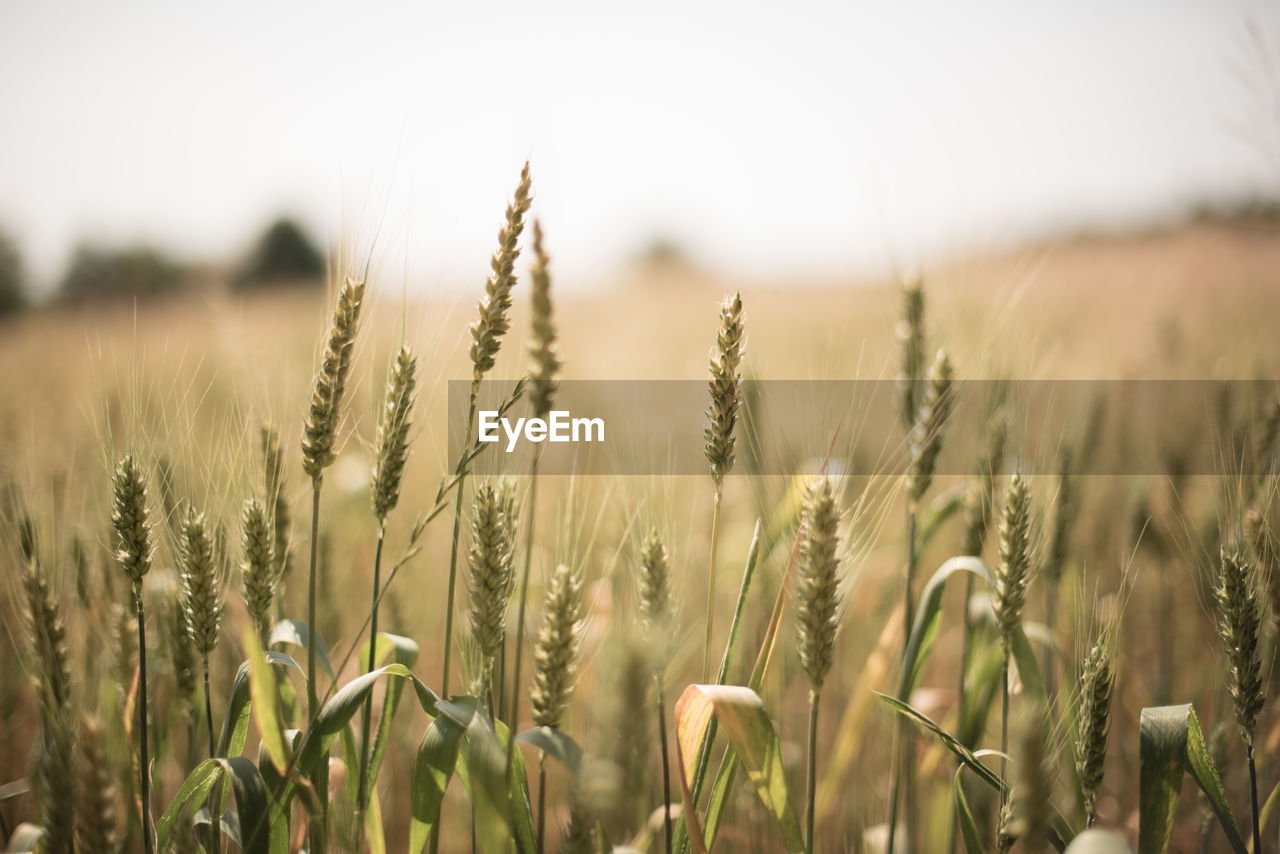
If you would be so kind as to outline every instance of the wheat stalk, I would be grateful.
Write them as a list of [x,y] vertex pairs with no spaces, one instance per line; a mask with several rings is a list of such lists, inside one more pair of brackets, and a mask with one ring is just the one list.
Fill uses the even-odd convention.
[[[527,161],[522,169],[513,199],[508,205],[498,236],[498,246],[490,261],[491,272],[485,284],[485,292],[477,305],[477,318],[470,326],[472,341],[469,353],[474,368],[462,448],[468,448],[472,442],[472,426],[476,416],[477,397],[481,381],[494,364],[503,337],[509,329],[508,314],[512,304],[511,292],[516,282],[514,270],[519,254],[519,240],[531,202],[531,172]],[[446,696],[449,692],[458,552],[462,524],[465,477],[469,461],[465,456],[459,460],[454,479],[456,488],[448,581],[445,608],[444,648],[441,693]],[[433,830],[430,851],[434,854],[438,847],[438,830]]]
[[[417,360],[409,346],[403,344],[388,370],[384,400],[378,425],[370,487],[372,505],[377,524],[377,535],[373,570],[369,636],[369,653],[366,672],[370,672],[376,667],[379,605],[382,594],[381,583],[381,566],[387,515],[397,505],[409,447],[409,433],[416,381]],[[362,707],[361,718],[362,737],[357,802],[357,811],[362,817],[368,805],[370,745],[372,718],[372,691]]]
[[[313,722],[319,711],[316,664],[316,651],[318,642],[316,598],[319,563],[319,508],[323,471],[336,460],[336,435],[341,416],[341,405],[350,369],[366,286],[362,279],[348,275],[339,291],[320,366],[315,377],[301,448],[303,468],[312,481],[312,500],[307,619],[308,633],[307,655],[308,719]],[[321,814],[312,818],[310,842],[314,854],[324,854],[327,848],[328,763],[321,763],[314,782],[321,802]]]
[[[999,529],[999,559],[994,576],[994,608],[1002,651],[1001,695],[1002,700],[1001,753],[1008,754],[1008,717],[1009,665],[1014,634],[1020,628],[1030,573],[1030,494],[1025,482],[1016,472],[1010,479]],[[1002,758],[1001,765],[1003,778],[1006,760]]]
[[708,462],[715,489],[708,572],[706,635],[704,647],[703,681],[712,679],[711,664],[714,624],[718,537],[725,476],[731,471],[735,460],[735,441],[734,430],[742,401],[741,384],[741,363],[745,350],[745,328],[741,295],[736,293],[721,304],[720,325],[715,346],[711,353],[709,387],[710,403],[706,412],[707,423],[704,429],[704,453]]
[[117,543],[116,558],[131,583],[137,622],[138,641],[139,697],[138,707],[139,731],[139,762],[141,821],[145,853],[151,854],[154,844],[150,818],[150,778],[148,754],[148,723],[145,618],[142,591],[142,580],[151,567],[152,555],[151,532],[148,520],[147,495],[144,475],[132,455],[127,455],[120,460],[113,473],[113,498],[112,523]]
[[831,481],[824,476],[807,487],[801,533],[795,597],[799,659],[810,684],[807,777],[806,844],[810,854],[815,850],[815,808],[818,710],[821,690],[831,667],[838,622],[838,513]]
[[656,684],[656,700],[662,773],[663,812],[665,847],[667,854],[671,854],[673,841],[670,796],[670,772],[665,713],[665,652],[672,647],[671,633],[673,621],[671,598],[671,581],[667,551],[656,529],[651,529],[639,548],[638,597],[641,622],[653,655],[653,677]]

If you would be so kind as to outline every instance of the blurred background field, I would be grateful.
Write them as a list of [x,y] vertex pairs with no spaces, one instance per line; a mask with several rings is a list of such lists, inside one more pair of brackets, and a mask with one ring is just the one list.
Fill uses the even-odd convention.
[[[154,510],[166,513],[158,471],[171,471],[174,499],[204,508],[238,537],[240,504],[261,488],[260,423],[280,426],[295,521],[281,614],[303,616],[308,488],[297,449],[338,272],[370,269],[370,301],[357,344],[340,457],[325,477],[319,627],[336,662],[361,642],[376,532],[367,497],[370,457],[387,363],[403,340],[421,355],[420,395],[401,507],[389,520],[388,549],[397,555],[448,469],[446,383],[472,376],[466,347],[504,197],[527,156],[552,261],[565,380],[705,379],[721,300],[740,291],[747,315],[746,375],[760,380],[891,379],[897,374],[901,279],[920,272],[926,285],[928,351],[945,346],[961,380],[1273,380],[1280,375],[1280,79],[1275,58],[1280,15],[1271,3],[1084,4],[1055,12],[995,1],[962,13],[939,3],[910,14],[809,3],[794,11],[670,5],[610,13],[566,2],[547,15],[505,6],[444,14],[392,6],[361,16],[330,6],[183,13],[146,3],[62,13],[16,3],[0,15],[0,138],[0,492],[2,599],[0,706],[0,815],[7,828],[38,818],[29,780],[39,719],[18,578],[22,533],[29,529],[64,606],[78,709],[106,720],[108,764],[137,844],[126,717],[133,677],[125,581],[112,559],[110,467],[128,449],[151,467]],[[1211,603],[1217,544],[1240,537],[1244,480],[1181,472],[1174,461],[1147,476],[1078,478],[1076,515],[1055,607],[1034,583],[1026,618],[1050,667],[1064,721],[1085,646],[1100,621],[1123,611],[1118,682],[1099,823],[1137,838],[1137,717],[1144,706],[1193,701],[1208,731],[1232,719]],[[699,675],[713,489],[709,476],[542,477],[531,603],[557,560],[580,565],[588,582],[584,668],[566,728],[587,750],[627,766],[629,800],[608,814],[612,839],[660,851],[650,813],[660,802],[653,733],[640,731],[621,674],[619,639],[635,618],[636,541],[655,525],[670,548],[681,626],[666,677],[668,704]],[[849,592],[820,730],[818,829],[822,850],[870,850],[888,815],[893,717],[873,699],[897,680],[905,500],[894,477],[855,477],[843,483]],[[799,487],[789,475],[728,478],[719,543],[716,644],[722,644],[756,519],[766,542],[731,681],[745,681],[788,563]],[[165,621],[176,584],[174,543],[163,538],[146,591],[152,615],[156,804],[162,811],[200,754],[200,710],[180,694]],[[418,640],[417,674],[438,685],[450,536],[447,515],[434,523],[387,593],[382,628]],[[780,734],[791,791],[802,792],[806,688],[788,614],[764,701]],[[405,848],[411,772],[426,716],[404,703],[379,783],[390,850]],[[917,850],[944,851],[951,821],[952,756],[923,738],[914,749],[922,805]],[[961,597],[948,590],[939,642],[912,703],[954,728]],[[1182,437],[1227,458],[1268,430],[1258,401],[1222,400],[1217,432]],[[722,850],[778,850],[777,834],[747,786],[739,785],[721,837]],[[224,709],[246,615],[233,572],[227,626],[212,667],[215,717]],[[527,254],[495,377],[512,381],[526,369]],[[1280,716],[1269,700],[1259,724],[1264,799],[1279,782]],[[1059,807],[1079,818],[1067,726],[1052,731]],[[469,803],[455,780],[445,802],[444,851],[468,851]],[[1172,851],[1200,851],[1203,809],[1185,786]],[[1225,730],[1227,792],[1241,817],[1248,799],[1236,732]],[[859,435],[854,412],[844,454],[903,452],[905,435]],[[960,547],[961,525],[952,517],[920,559],[925,576]],[[558,846],[572,784],[552,767],[549,838]],[[1050,516],[1057,477],[1031,477],[1036,520]],[[1265,632],[1263,674],[1274,689],[1280,614]],[[949,474],[929,494],[944,500],[965,482]],[[977,742],[989,748],[999,736],[993,712]],[[1053,472],[1054,454],[1028,466]]]

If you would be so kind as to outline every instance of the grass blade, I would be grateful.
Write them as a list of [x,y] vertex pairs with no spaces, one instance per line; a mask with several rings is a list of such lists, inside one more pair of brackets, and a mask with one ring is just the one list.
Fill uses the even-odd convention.
[[1217,771],[1206,747],[1205,740],[1193,707],[1186,705],[1143,708],[1140,720],[1140,809],[1139,854],[1163,854],[1168,848],[1174,824],[1174,815],[1184,775],[1189,773],[1203,791],[1235,854],[1247,854],[1247,847],[1228,803]]
[[1005,787],[1004,781],[997,774],[982,763],[975,754],[930,719],[906,703],[887,695],[878,694],[879,698],[892,709],[936,736],[960,761],[964,766],[969,768],[984,782],[998,792],[1003,791]]
[[450,779],[458,762],[462,741],[470,721],[464,724],[445,714],[440,714],[428,726],[418,750],[411,788],[410,854],[420,854],[427,843],[433,828],[439,820],[441,804]]
[[778,739],[762,702],[756,692],[747,687],[720,685],[692,685],[685,690],[675,707],[678,737],[681,742],[682,772],[687,775],[693,770],[687,766],[687,758],[700,744],[711,715],[715,716],[756,789],[757,795],[777,824],[788,852],[802,854],[805,849],[800,827],[785,779]]
[[961,779],[965,769],[963,765],[957,769],[953,779],[953,789],[957,820],[961,830],[961,837],[967,854],[985,854],[980,834],[964,793]]

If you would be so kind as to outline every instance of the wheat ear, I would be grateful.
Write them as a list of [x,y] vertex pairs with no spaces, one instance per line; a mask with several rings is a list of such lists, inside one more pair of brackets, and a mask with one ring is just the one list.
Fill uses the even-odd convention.
[[42,567],[32,551],[21,577],[27,605],[26,630],[39,671],[35,675],[40,716],[40,733],[36,744],[35,787],[44,833],[41,843],[41,851],[70,854],[73,850],[77,808],[76,744],[71,693],[71,674],[65,627],[58,598],[51,589]]
[[1257,589],[1256,566],[1238,551],[1223,548],[1220,557],[1220,572],[1214,594],[1218,612],[1218,629],[1228,663],[1229,687],[1234,706],[1235,718],[1240,728],[1246,751],[1251,789],[1254,845],[1253,850],[1260,851],[1260,821],[1254,748],[1254,738],[1257,720],[1265,700],[1259,649],[1261,611]]

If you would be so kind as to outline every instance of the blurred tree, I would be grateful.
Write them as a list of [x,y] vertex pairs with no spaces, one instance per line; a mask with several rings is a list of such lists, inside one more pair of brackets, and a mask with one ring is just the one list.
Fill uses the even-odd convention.
[[76,251],[59,287],[59,296],[63,301],[76,302],[126,297],[147,298],[156,297],[175,291],[185,273],[181,266],[157,251],[146,246],[120,250],[106,250],[82,245]]
[[236,278],[235,285],[240,288],[251,287],[274,282],[309,280],[321,281],[325,270],[324,256],[297,222],[288,218],[279,218],[269,226],[258,241],[245,267]]
[[15,313],[26,306],[23,262],[15,240],[5,233],[0,232],[0,316]]

